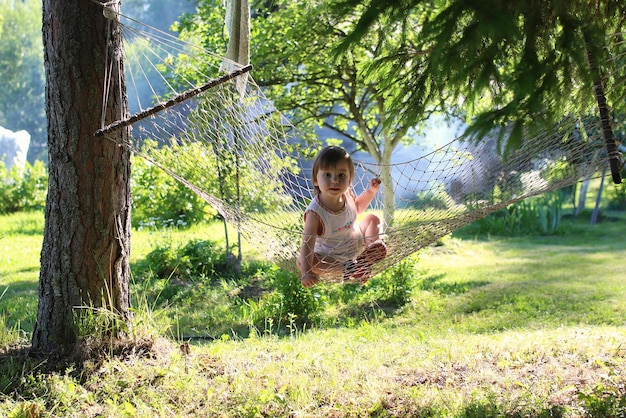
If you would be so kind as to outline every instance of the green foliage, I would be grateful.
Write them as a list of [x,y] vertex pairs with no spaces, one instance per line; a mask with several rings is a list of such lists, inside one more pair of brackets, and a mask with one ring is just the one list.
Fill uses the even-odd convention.
[[[408,143],[416,139],[407,133],[414,123],[409,124],[401,117],[389,111],[389,102],[404,96],[407,91],[402,85],[389,83],[382,87],[385,80],[369,70],[377,58],[389,56],[402,43],[412,41],[416,31],[403,25],[380,25],[364,42],[340,56],[334,54],[334,48],[355,23],[355,15],[334,16],[335,0],[321,0],[298,2],[280,0],[273,2],[260,2],[253,4],[251,28],[251,61],[254,66],[254,77],[272,103],[297,127],[299,135],[309,144],[318,140],[319,127],[323,127],[328,135],[327,141],[353,141],[346,147],[364,150],[382,165],[380,173],[385,198],[385,214],[389,222],[394,210],[391,169],[391,150],[403,143]],[[197,15],[183,21],[180,26],[184,36],[205,40],[217,51],[224,49],[223,22],[213,0],[199,1]],[[429,113],[425,112],[422,119],[427,120]]]
[[298,277],[291,273],[281,270],[274,266],[267,270],[258,272],[258,276],[265,282],[267,287],[272,290],[260,296],[258,300],[249,299],[245,301],[243,312],[244,317],[258,329],[262,329],[269,332],[281,332],[286,328],[295,326],[302,329],[306,327],[310,328],[319,321],[323,306],[320,293],[315,289],[306,289],[302,286]]
[[555,191],[540,196],[527,199],[517,202],[476,221],[469,225],[459,230],[459,234],[473,234],[507,236],[534,235],[550,235],[558,232],[562,224],[564,196],[563,191]]
[[256,278],[262,282],[267,290],[257,298],[247,298],[242,307],[242,316],[258,329],[268,332],[279,333],[292,332],[296,329],[310,328],[332,324],[337,325],[350,326],[375,317],[381,312],[393,312],[408,303],[419,279],[415,272],[416,258],[411,257],[391,267],[373,278],[364,286],[356,284],[324,284],[308,289],[302,287],[298,277],[274,266],[257,272]]
[[626,416],[626,394],[623,389],[613,383],[616,376],[607,376],[609,381],[605,384],[599,384],[587,392],[579,392],[578,397],[582,404],[587,416],[591,418],[616,417],[621,417]]
[[205,201],[191,190],[158,167],[137,156],[132,156],[131,188],[133,197],[132,222],[134,227],[147,226],[168,227],[183,227],[204,220],[208,214],[214,214]]
[[374,277],[367,286],[365,297],[373,301],[396,308],[401,308],[410,301],[413,290],[416,286],[420,277],[416,274],[415,267],[418,260],[417,255],[408,257]]
[[626,172],[624,169],[622,172],[622,183],[618,184],[611,184],[607,187],[607,191],[608,199],[607,209],[614,210],[619,210],[623,211],[626,210],[626,180],[624,180]]
[[15,1],[11,0],[0,0],[0,74],[2,74],[2,83],[0,83],[0,126],[13,130],[27,130],[31,136],[31,144],[42,145],[46,143],[46,119],[44,101],[44,87],[45,83],[44,74],[42,37],[41,32],[42,10],[40,1],[34,0]]
[[[254,161],[242,158],[223,144],[219,150],[216,145],[201,142],[183,145],[172,145],[160,148],[153,141],[146,141],[141,151],[142,156],[151,161],[157,162],[158,166],[138,156],[134,157],[132,163],[131,185],[133,194],[133,225],[137,227],[146,225],[169,226],[186,226],[216,216],[216,211],[197,193],[164,171],[169,170],[200,189],[209,196],[222,200],[233,207],[238,206],[244,213],[262,212],[270,209],[275,210],[287,204],[289,198],[280,192],[283,184],[254,174]],[[292,167],[293,161],[281,161],[281,166],[288,170]]]
[[363,42],[341,55],[334,54],[334,49],[355,23],[354,13],[338,17],[334,15],[335,0],[318,0],[306,2],[282,1],[267,3],[256,12],[251,31],[252,43],[257,46],[252,52],[251,60],[255,65],[255,77],[265,89],[266,93],[277,107],[287,114],[301,132],[314,133],[314,127],[326,125],[332,127],[333,137],[342,140],[347,138],[355,142],[357,147],[371,153],[376,158],[380,158],[383,147],[395,147],[405,139],[408,126],[404,120],[389,112],[388,106],[391,101],[407,93],[403,86],[389,83],[382,87],[385,82],[378,74],[369,71],[374,62],[389,54],[403,42],[411,42],[416,33],[400,25],[378,25]]
[[168,244],[156,248],[149,253],[139,267],[142,271],[151,270],[159,279],[168,279],[173,278],[188,281],[198,280],[204,277],[215,277],[220,275],[232,273],[231,266],[227,263],[225,249],[221,248],[217,242],[197,239],[190,241],[183,246],[177,247]]
[[5,179],[0,190],[0,214],[17,213],[15,212],[26,211],[41,210],[45,207],[48,178],[48,173],[43,161],[37,160],[34,164],[27,163],[23,169],[13,166],[7,174],[4,162],[0,162],[0,179]]
[[412,206],[413,208],[418,209],[424,210],[428,209],[441,210],[445,210],[449,208],[452,203],[452,199],[448,197],[448,201],[446,201],[447,194],[443,190],[443,185],[439,188],[434,188],[430,190],[426,191],[419,192]]
[[472,131],[478,136],[513,121],[512,138],[506,145],[517,144],[525,127],[541,121],[557,121],[573,107],[585,111],[593,102],[592,78],[586,52],[592,53],[601,67],[608,86],[609,101],[615,106],[623,106],[623,84],[620,80],[622,61],[608,56],[612,48],[620,50],[621,38],[611,36],[621,32],[622,17],[626,11],[625,3],[601,0],[545,1],[532,8],[525,2],[514,3],[491,0],[478,2],[463,0],[440,2],[413,0],[402,2],[387,0],[372,2],[363,10],[359,0],[342,0],[336,10],[337,15],[357,12],[359,20],[353,31],[348,31],[340,51],[347,51],[356,45],[368,44],[366,35],[376,31],[381,22],[404,23],[413,28],[419,28],[417,40],[399,45],[398,50],[377,62],[374,71],[385,75],[389,85],[399,85],[408,93],[394,102],[393,111],[404,118],[419,121],[430,106],[440,104],[452,110],[459,103],[459,111],[472,121]]

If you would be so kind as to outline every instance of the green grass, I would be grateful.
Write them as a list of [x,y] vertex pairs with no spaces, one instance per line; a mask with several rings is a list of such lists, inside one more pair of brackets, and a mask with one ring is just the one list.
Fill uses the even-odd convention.
[[[103,359],[72,366],[63,373],[40,373],[41,363],[2,357],[0,379],[0,416],[72,416],[91,417],[190,416],[415,417],[601,417],[626,415],[626,283],[623,279],[625,252],[623,215],[618,221],[589,226],[585,221],[571,221],[564,236],[497,238],[457,236],[420,252],[407,301],[390,309],[375,297],[349,299],[350,292],[363,296],[376,289],[376,282],[361,288],[318,287],[311,290],[325,297],[323,316],[312,329],[288,323],[280,337],[271,327],[250,326],[249,333],[227,332],[229,323],[241,326],[240,306],[232,306],[242,288],[232,281],[200,281],[185,285],[165,302],[156,302],[140,289],[155,284],[136,273],[138,263],[154,248],[168,243],[183,244],[191,239],[221,235],[221,225],[206,225],[183,231],[133,231],[132,246],[135,298],[135,327],[147,330],[125,347],[109,346]],[[5,327],[3,344],[28,341],[36,313],[38,264],[43,218],[42,214],[20,214],[1,218],[0,289],[7,289],[0,301],[0,311]],[[178,336],[194,332],[217,337],[214,341],[191,340],[188,353]]]
[[22,330],[26,333],[32,332],[37,310],[37,284],[39,269],[39,257],[41,249],[44,220],[43,213],[39,212],[19,213],[1,217],[0,230],[0,296],[0,317],[4,319],[5,327],[12,329],[17,328]]

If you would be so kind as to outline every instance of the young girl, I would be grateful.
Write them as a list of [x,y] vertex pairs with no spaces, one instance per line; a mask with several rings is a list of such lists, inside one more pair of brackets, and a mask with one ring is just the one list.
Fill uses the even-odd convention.
[[354,165],[350,156],[342,147],[330,146],[321,150],[313,162],[312,177],[315,192],[315,196],[305,211],[302,244],[298,264],[302,274],[301,281],[303,286],[310,287],[319,282],[319,275],[327,273],[343,274],[344,279],[355,278],[365,283],[371,275],[371,266],[385,257],[387,252],[386,247],[379,238],[381,221],[375,214],[368,214],[357,224],[356,219],[369,205],[378,191],[381,183],[379,178],[370,179],[369,188],[356,198],[351,189],[351,184],[354,177]]

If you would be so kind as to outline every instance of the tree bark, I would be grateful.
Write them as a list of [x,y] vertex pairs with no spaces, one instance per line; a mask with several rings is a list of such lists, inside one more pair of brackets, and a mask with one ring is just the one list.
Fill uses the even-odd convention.
[[[121,34],[116,23],[105,18],[102,7],[87,0],[43,0],[43,33],[46,80],[46,109],[48,121],[49,180],[39,282],[39,306],[31,346],[35,352],[64,353],[78,341],[74,315],[86,312],[86,308],[105,308],[117,314],[118,324],[127,324],[129,317],[129,297],[130,207],[130,152],[116,143],[122,143],[129,129],[123,129],[111,134],[112,141],[102,138],[94,138],[94,133],[106,123],[128,116],[121,53]],[[105,68],[112,75],[105,103]]]
[[603,83],[600,71],[597,65],[591,46],[590,34],[585,31],[583,33],[584,37],[588,63],[593,81],[593,89],[600,116],[601,129],[604,137],[608,160],[613,180],[615,184],[621,184],[621,166],[619,154],[617,147],[618,142],[615,137],[611,125],[609,108],[607,102]]

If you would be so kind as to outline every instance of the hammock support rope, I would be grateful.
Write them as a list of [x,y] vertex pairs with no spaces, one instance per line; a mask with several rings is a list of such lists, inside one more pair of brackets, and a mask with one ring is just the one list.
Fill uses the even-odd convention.
[[161,111],[166,110],[184,101],[192,98],[197,95],[248,72],[253,68],[250,64],[214,79],[196,88],[190,89],[173,97],[165,102],[159,103],[149,108],[135,114],[126,119],[116,121],[96,131],[93,136],[100,137],[118,130],[132,125],[144,119],[152,116]]

